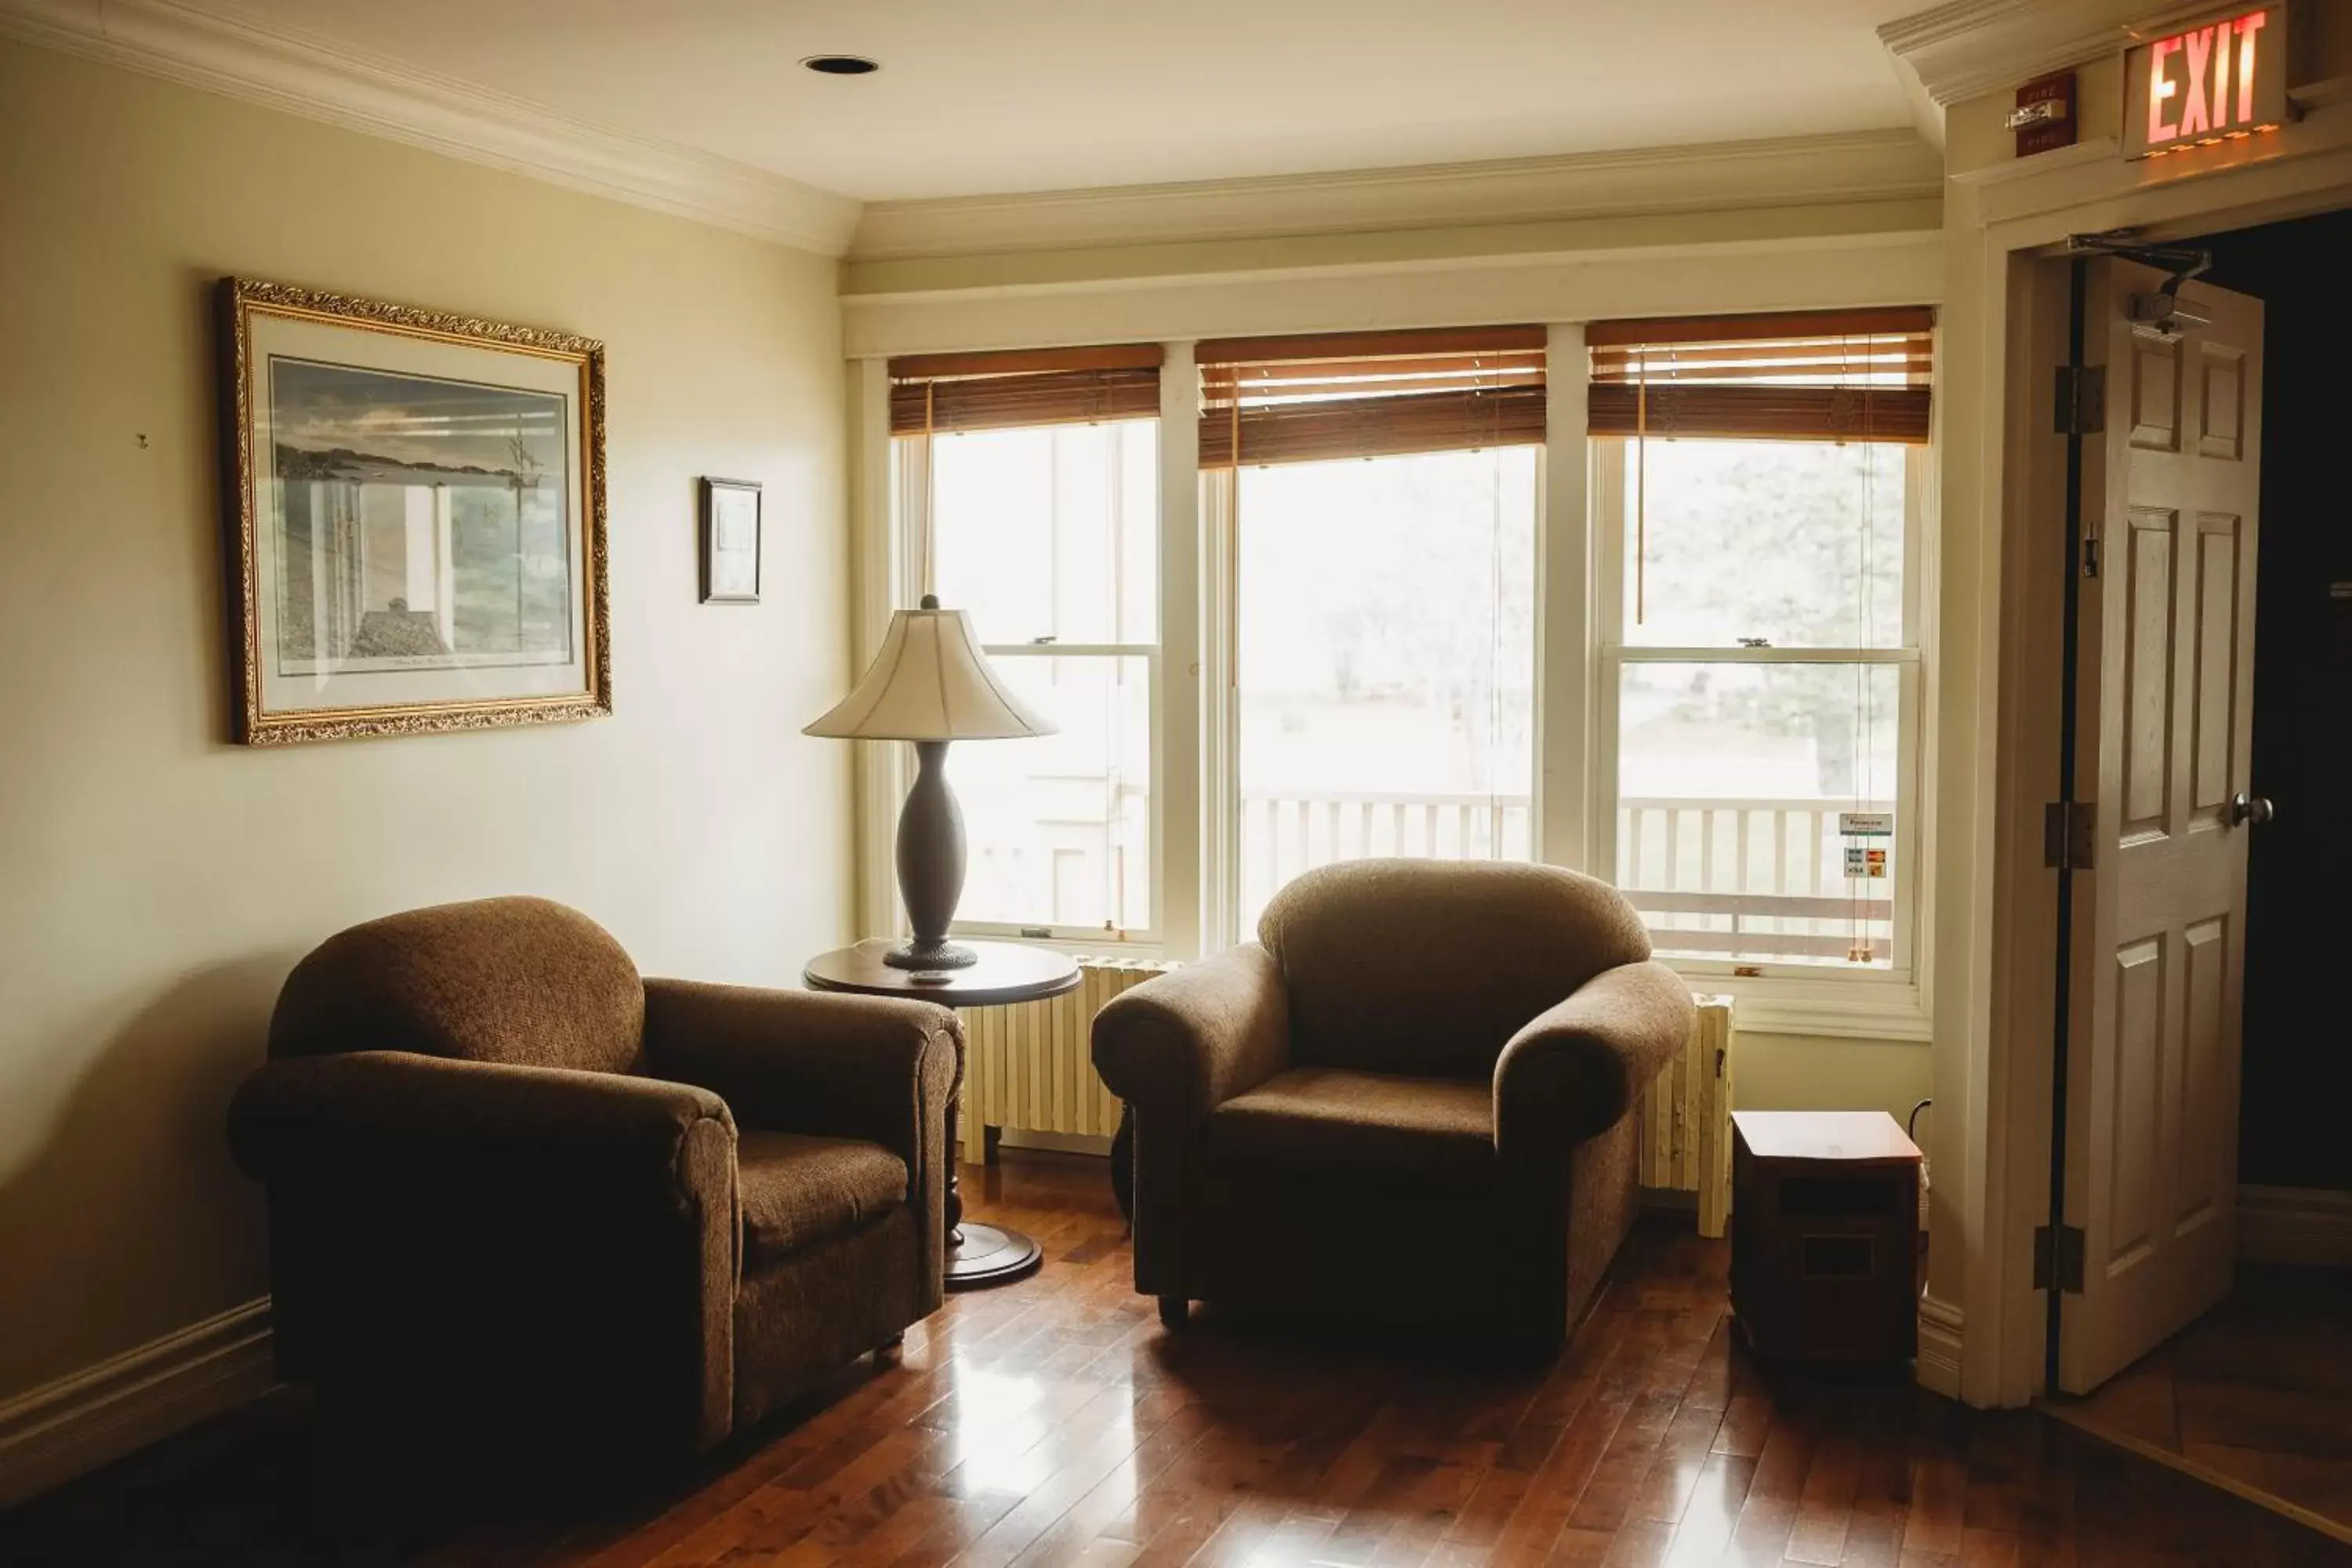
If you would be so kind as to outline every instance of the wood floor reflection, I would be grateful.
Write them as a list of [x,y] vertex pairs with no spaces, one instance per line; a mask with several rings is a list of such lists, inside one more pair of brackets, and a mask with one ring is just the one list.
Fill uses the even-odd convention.
[[2352,1542],[2352,1270],[2242,1265],[2232,1299],[2084,1400],[2052,1402],[2052,1412],[2086,1429],[2183,1462],[2191,1471],[2307,1514],[2314,1524]]
[[1633,1241],[1594,1316],[1559,1361],[1536,1369],[1466,1362],[1414,1341],[1205,1319],[1174,1338],[1130,1288],[1129,1255],[1098,1160],[1013,1154],[969,1185],[976,1214],[1032,1231],[1048,1249],[1045,1271],[1018,1286],[959,1298],[908,1337],[902,1365],[847,1370],[833,1389],[679,1476],[593,1499],[524,1503],[496,1478],[445,1497],[346,1464],[297,1394],[277,1396],[0,1518],[0,1563],[48,1565],[565,1565],[569,1567],[1171,1568],[1186,1563],[1412,1568],[1484,1564],[1800,1563],[1895,1568],[1995,1564],[2312,1564],[2352,1563],[2352,1549],[2029,1411],[1981,1416],[1898,1383],[1837,1383],[1755,1368],[1734,1346],[1727,1319],[1724,1248],[1663,1224]]

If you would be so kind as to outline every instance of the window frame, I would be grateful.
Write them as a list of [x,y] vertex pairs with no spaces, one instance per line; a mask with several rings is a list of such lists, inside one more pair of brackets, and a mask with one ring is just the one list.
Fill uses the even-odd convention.
[[[1252,938],[1234,925],[1240,831],[1232,657],[1234,555],[1229,511],[1213,492],[1219,472],[1198,468],[1199,388],[1192,339],[1166,341],[1159,433],[1159,639],[1150,664],[1153,759],[1150,811],[1152,929],[1117,941],[1098,931],[957,923],[956,931],[1042,942],[1075,952],[1191,960]],[[1618,670],[1602,618],[1622,613],[1622,563],[1602,552],[1622,531],[1604,522],[1599,455],[1585,419],[1591,367],[1580,319],[1564,316],[1549,328],[1549,433],[1538,455],[1535,624],[1537,648],[1532,828],[1538,861],[1612,875],[1615,864]],[[1760,976],[1734,975],[1729,960],[1664,960],[1699,989],[1735,995],[1745,1032],[1911,1045],[1930,1039],[1937,822],[1939,397],[1929,442],[1908,454],[1897,813],[1909,893],[1896,900],[1905,963],[1884,971],[1773,964]],[[920,534],[902,519],[883,360],[864,358],[853,369],[857,645],[861,655],[877,643],[891,609],[920,593]],[[891,863],[895,822],[913,770],[909,746],[858,746],[858,907],[865,935],[885,935],[903,926]]]
[[[1151,750],[1145,817],[1148,923],[1142,927],[1093,926],[955,919],[949,934],[981,939],[1041,942],[1074,948],[1157,953],[1162,950],[1166,908],[1165,785],[1169,766],[1164,745],[1164,658],[1167,589],[1159,568],[1164,556],[1164,482],[1154,486],[1154,570],[1160,591],[1154,619],[1161,640],[1153,642],[981,644],[987,658],[1141,658],[1145,663],[1148,705],[1147,729]],[[933,442],[955,438],[954,433],[890,434],[886,404],[881,438],[887,455],[890,479],[885,506],[892,536],[898,603],[911,603],[931,589],[928,521]],[[910,745],[891,745],[891,780],[900,800],[913,775]],[[1156,462],[1165,465],[1164,418],[1152,421],[1164,434],[1153,443]],[[891,847],[869,835],[862,851],[870,858]]]
[[[1613,882],[1619,850],[1622,678],[1632,664],[1825,664],[1888,667],[1897,670],[1896,764],[1890,963],[1885,968],[1660,954],[1659,963],[1742,999],[1742,1026],[1753,1029],[1768,1019],[1785,1033],[1864,1033],[1884,1038],[1927,1039],[1925,925],[1931,851],[1921,803],[1928,687],[1924,605],[1929,601],[1927,513],[1934,463],[1931,447],[1906,446],[1904,467],[1904,568],[1899,638],[1888,646],[1800,647],[1686,647],[1629,644],[1624,637],[1626,437],[1587,437],[1589,537],[1596,568],[1591,626],[1595,722],[1585,772],[1591,810],[1588,860],[1593,873]],[[1853,1027],[1857,1017],[1873,1020],[1865,1030]]]

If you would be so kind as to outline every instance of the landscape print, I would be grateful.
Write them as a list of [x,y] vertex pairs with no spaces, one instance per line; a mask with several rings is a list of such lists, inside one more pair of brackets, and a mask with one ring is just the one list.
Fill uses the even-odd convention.
[[266,377],[278,582],[274,663],[281,677],[566,664],[573,658],[575,586],[567,483],[568,398],[555,394],[271,355]]

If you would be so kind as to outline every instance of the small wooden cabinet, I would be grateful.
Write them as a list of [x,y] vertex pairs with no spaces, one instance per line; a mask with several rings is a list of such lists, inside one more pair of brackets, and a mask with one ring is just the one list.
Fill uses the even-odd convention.
[[1897,1361],[1916,1353],[1917,1215],[1921,1152],[1885,1112],[1734,1112],[1731,1294],[1735,1318],[1748,1345],[1760,1355],[1818,1360]]

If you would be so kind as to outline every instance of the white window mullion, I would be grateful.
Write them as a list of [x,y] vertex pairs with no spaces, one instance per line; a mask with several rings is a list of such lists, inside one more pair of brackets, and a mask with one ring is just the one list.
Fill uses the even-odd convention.
[[[1588,872],[1614,883],[1620,873],[1619,743],[1623,606],[1623,562],[1624,443],[1594,441],[1582,437],[1591,468],[1588,522],[1597,568],[1590,600],[1593,606],[1591,634],[1595,645],[1594,708],[1587,776],[1591,795]],[[1580,354],[1588,374],[1590,360]]]
[[[898,517],[908,484],[928,482],[927,465],[893,440],[889,428],[887,362],[866,358],[850,365],[854,533],[850,665],[840,689],[846,691],[879,647],[894,610],[904,603],[912,552],[906,548]],[[858,742],[851,744],[855,808],[853,919],[859,936],[892,936],[903,928],[891,849],[898,813],[907,788],[907,746],[897,742]]]
[[1591,761],[1601,730],[1594,721],[1595,582],[1587,436],[1590,369],[1581,322],[1549,327],[1546,362],[1547,420],[1538,531],[1537,676],[1535,686],[1536,769],[1534,807],[1537,856],[1543,862],[1603,875]]
[[1189,341],[1165,342],[1160,374],[1159,612],[1160,656],[1153,668],[1155,847],[1153,872],[1165,954],[1186,960],[1214,951],[1208,919],[1206,837],[1203,702],[1203,553],[1198,448],[1199,393],[1193,344]]
[[1200,826],[1203,865],[1199,909],[1203,952],[1213,952],[1249,939],[1254,933],[1237,928],[1243,873],[1234,631],[1235,546],[1232,502],[1237,480],[1234,468],[1193,475],[1200,530],[1202,605],[1199,645],[1200,736],[1203,779]]

